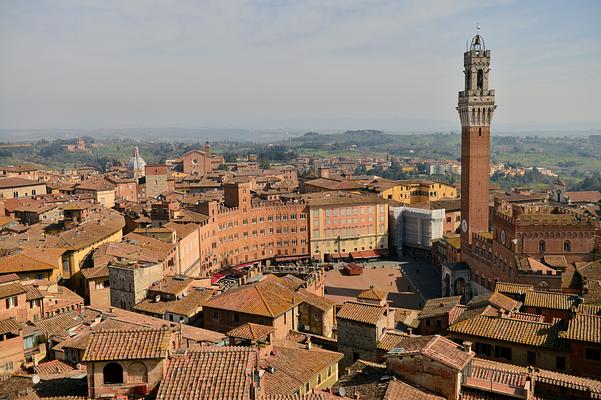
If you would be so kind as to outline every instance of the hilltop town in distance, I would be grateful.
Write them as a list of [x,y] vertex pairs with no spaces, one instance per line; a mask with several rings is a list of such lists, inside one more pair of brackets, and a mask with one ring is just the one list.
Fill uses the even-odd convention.
[[0,143],[0,399],[313,400],[359,399],[364,400],[524,400],[601,399],[601,135],[593,133],[581,137],[493,136],[497,91],[489,84],[494,58],[478,29],[465,50],[456,108],[462,129],[456,132],[396,135],[376,130],[353,130],[337,133],[310,132],[268,142],[245,140],[190,141],[101,138],[81,134],[70,138]]

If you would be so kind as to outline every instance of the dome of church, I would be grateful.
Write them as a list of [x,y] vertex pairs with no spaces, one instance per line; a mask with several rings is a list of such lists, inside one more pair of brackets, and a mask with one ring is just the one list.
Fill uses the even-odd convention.
[[143,170],[146,165],[146,163],[143,158],[139,155],[139,150],[137,146],[134,149],[133,155],[128,162],[128,163],[127,167],[129,171],[138,171]]

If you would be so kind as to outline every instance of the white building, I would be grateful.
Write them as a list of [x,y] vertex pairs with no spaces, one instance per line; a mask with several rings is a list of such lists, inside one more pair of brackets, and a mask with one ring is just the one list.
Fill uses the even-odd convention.
[[445,209],[439,209],[433,210],[429,208],[423,208],[398,205],[400,206],[389,206],[389,222],[392,251],[399,255],[403,255],[403,249],[407,247],[429,251],[432,247],[432,240],[442,238],[445,214]]

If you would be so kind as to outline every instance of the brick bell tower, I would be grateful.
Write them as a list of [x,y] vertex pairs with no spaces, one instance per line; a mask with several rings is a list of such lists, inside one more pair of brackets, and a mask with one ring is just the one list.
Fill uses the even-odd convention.
[[465,89],[459,93],[457,110],[459,114],[462,127],[461,152],[461,233],[462,253],[469,250],[473,233],[488,232],[488,219],[489,212],[488,207],[490,147],[490,125],[495,107],[495,91],[489,88],[490,50],[486,50],[483,38],[478,34],[472,39],[470,47],[464,54]]

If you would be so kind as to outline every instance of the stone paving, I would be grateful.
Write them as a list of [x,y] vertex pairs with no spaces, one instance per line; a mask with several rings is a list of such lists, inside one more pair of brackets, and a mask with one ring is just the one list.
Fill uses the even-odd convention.
[[334,270],[326,272],[326,297],[339,303],[354,299],[360,292],[373,286],[388,292],[388,298],[393,307],[421,309],[426,299],[439,296],[440,290],[440,280],[429,262],[405,258],[397,261],[382,261],[363,263],[364,269],[363,274],[358,276],[351,276],[343,275],[340,271],[341,264],[336,264]]

